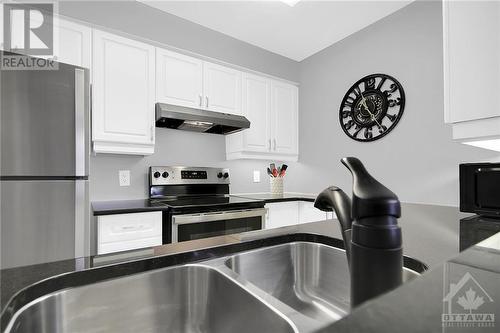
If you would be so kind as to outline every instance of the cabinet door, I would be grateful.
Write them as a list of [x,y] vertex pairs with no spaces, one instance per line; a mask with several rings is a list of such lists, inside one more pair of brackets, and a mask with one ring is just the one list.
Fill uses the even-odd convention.
[[304,223],[320,221],[324,220],[331,217],[327,215],[327,213],[320,210],[314,207],[314,203],[312,202],[300,201],[299,204],[299,223]]
[[[91,68],[91,28],[54,16],[53,21],[54,36],[53,45],[53,55],[36,55],[36,57],[43,58],[51,58],[55,57],[56,61],[82,67]],[[14,47],[24,48],[25,42],[24,40],[23,29],[11,29],[13,36],[11,36],[13,49]],[[30,26],[37,26],[42,24],[44,18],[39,15],[30,15]],[[3,34],[0,30],[0,42],[3,42]],[[4,7],[0,7],[0,17],[3,17],[2,11]],[[23,51],[15,51],[17,52],[24,53]]]
[[241,72],[233,69],[211,63],[204,62],[204,82],[203,89],[205,98],[204,103],[204,108],[213,111],[241,115]]
[[271,109],[272,117],[272,151],[275,152],[285,154],[298,154],[298,90],[296,86],[282,82],[273,81],[271,85],[271,97],[272,105]]
[[58,22],[59,38],[56,38],[54,45],[55,49],[55,54],[60,62],[66,63],[87,68],[91,68],[91,28],[69,21],[59,18]]
[[243,102],[242,109],[243,115],[250,121],[251,125],[249,129],[243,131],[244,139],[244,146],[246,151],[263,152],[268,152],[271,146],[270,131],[270,81],[266,78],[249,74],[243,74],[243,91],[242,98]]
[[[93,59],[93,129],[94,151],[103,152],[141,154],[143,146],[134,147],[134,144],[152,146],[154,142],[155,64],[155,50],[153,46],[119,36],[100,31],[94,30]],[[145,150],[144,154],[153,153]],[[100,142],[107,142],[101,145]]]
[[445,122],[458,122],[500,116],[499,100],[500,78],[499,58],[500,54],[500,3],[496,1],[443,1],[444,64],[444,79],[445,87],[444,91],[445,117]]
[[298,201],[291,201],[289,202],[270,203],[265,205],[265,208],[267,208],[267,212],[265,229],[277,228],[286,226],[295,225],[299,223],[299,218]]
[[203,78],[202,61],[194,58],[157,48],[156,51],[156,98],[157,102],[172,104],[188,107],[202,107],[202,92]]

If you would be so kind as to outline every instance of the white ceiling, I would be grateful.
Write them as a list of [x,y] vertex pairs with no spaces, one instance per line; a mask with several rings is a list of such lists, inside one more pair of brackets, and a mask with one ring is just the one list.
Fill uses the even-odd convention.
[[413,0],[397,1],[382,1],[378,0],[360,1],[325,1],[303,0],[292,7],[280,1],[159,1],[138,0],[148,5],[196,23],[254,45],[297,61],[301,61],[336,42],[409,4]]

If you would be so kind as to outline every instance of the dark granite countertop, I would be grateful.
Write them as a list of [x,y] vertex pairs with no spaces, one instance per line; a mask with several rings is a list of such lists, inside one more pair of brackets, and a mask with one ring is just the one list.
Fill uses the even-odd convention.
[[[361,306],[347,316],[324,331],[347,332],[380,331],[389,332],[442,332],[441,315],[443,307],[443,293],[448,291],[446,282],[457,283],[465,272],[469,272],[481,285],[495,301],[500,299],[500,234],[487,240],[487,245],[472,247],[459,255],[459,243],[466,237],[466,243],[470,245],[485,237],[483,221],[458,212],[457,208],[451,207],[415,204],[402,204],[403,217],[399,220],[403,231],[405,255],[416,258],[429,265],[431,269],[422,276],[387,294]],[[322,241],[342,245],[338,223],[334,219],[279,228],[203,239],[110,255],[81,258],[0,271],[1,283],[1,305],[3,310],[11,296],[22,288],[40,280],[57,274],[70,273],[56,279],[49,279],[35,287],[27,288],[13,300],[19,304],[43,293],[43,288],[59,289],[97,280],[102,272],[107,272],[109,278],[146,270],[226,255],[228,251],[236,252],[245,250],[247,246],[269,246],[278,241],[284,242],[288,238],[307,239],[317,237]],[[500,224],[490,220],[490,234],[500,230]],[[483,311],[495,311],[500,319],[499,307],[487,308],[485,303]]]
[[92,202],[92,209],[95,216],[103,215],[118,214],[140,212],[155,211],[159,211],[167,209],[164,207],[152,205],[149,199],[137,199],[135,200],[125,200],[103,201],[96,201]]
[[354,310],[347,316],[320,331],[323,332],[382,332],[386,333],[417,332],[427,333],[438,332],[499,332],[500,322],[500,232],[491,238],[468,249],[455,258],[451,259],[427,272],[422,276],[382,296],[369,301]]
[[[134,200],[124,200],[102,201],[96,201],[92,202],[92,208],[94,216],[129,213],[156,211],[166,210],[165,206],[159,206],[152,204],[149,199],[136,199]],[[257,193],[255,194],[234,194],[235,196],[259,200],[261,200],[267,203],[291,201],[308,201],[313,202],[316,196],[309,194],[285,193],[282,195],[273,195],[269,193]]]
[[234,195],[247,198],[261,200],[265,201],[267,203],[281,202],[292,201],[303,201],[314,202],[316,195],[310,194],[294,193],[290,192],[286,192],[281,195],[277,195],[269,193],[242,194],[234,194]]

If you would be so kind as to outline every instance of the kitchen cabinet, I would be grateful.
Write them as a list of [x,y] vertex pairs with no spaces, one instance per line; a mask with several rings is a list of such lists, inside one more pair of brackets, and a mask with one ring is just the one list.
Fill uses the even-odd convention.
[[[43,58],[55,58],[56,61],[82,67],[91,68],[91,28],[81,24],[76,23],[54,15],[53,22],[54,35],[53,44],[53,54],[44,56],[42,55],[36,55],[36,57]],[[19,48],[23,49],[25,45],[24,34],[24,29],[9,29],[13,35],[11,38],[12,48]],[[42,24],[43,20],[43,16],[34,15],[30,15],[30,26],[38,26]],[[3,43],[3,33],[0,34],[1,43]],[[2,8],[0,8],[0,14],[2,14]],[[23,51],[16,51],[19,53],[23,53]]]
[[299,201],[289,201],[287,202],[269,203],[264,206],[267,210],[266,217],[266,223],[265,228],[269,229],[287,226],[299,224]]
[[278,155],[296,155],[298,151],[298,89],[296,86],[286,83],[277,81],[272,81],[271,87],[272,117],[271,125],[272,123],[272,152]]
[[92,31],[90,27],[79,24],[60,18],[56,21],[59,25],[54,27],[57,36],[57,29],[59,38],[56,38],[54,42],[54,53],[60,63],[61,62],[91,69],[91,41]]
[[269,152],[271,141],[271,128],[270,124],[271,116],[271,86],[270,82],[267,78],[255,75],[244,73],[242,80],[242,114],[250,121],[251,125],[249,129],[230,135],[226,136],[226,148],[228,152],[235,152],[244,147],[247,152],[264,153]]
[[251,124],[249,129],[226,136],[226,159],[243,159],[248,158],[287,161],[296,161],[298,157],[298,90],[297,86],[284,82],[250,74],[243,74],[242,114],[249,119]]
[[162,243],[162,211],[152,212],[122,214],[106,215],[97,217],[97,255],[103,254],[161,245]]
[[299,201],[299,223],[304,223],[320,221],[327,219],[331,219],[333,217],[333,213],[324,212],[314,207],[314,203],[306,201]]
[[335,216],[331,212],[327,213],[315,208],[313,202],[305,201],[289,201],[285,202],[269,203],[265,205],[267,212],[265,229],[275,228],[312,222],[321,221],[327,219],[331,219]]
[[177,105],[187,107],[199,108],[204,106],[203,101],[203,62],[198,59],[162,49],[156,47],[156,98],[157,102]]
[[237,70],[227,67],[207,62],[204,62],[203,67],[203,87],[205,102],[204,108],[208,110],[213,111],[237,115],[241,114],[241,72]]
[[98,30],[93,30],[93,92],[92,131],[94,153],[107,153],[148,155],[154,152],[155,134],[155,48],[147,44]]
[[200,108],[212,111],[234,114],[241,114],[241,79],[242,73],[238,70],[204,61],[177,53],[158,48],[156,48],[156,96],[158,102],[171,104],[188,107]]
[[453,138],[462,141],[467,141],[500,135],[500,97],[498,93],[500,86],[500,3],[494,1],[488,2],[462,1],[443,1],[444,101],[445,122],[453,125]]

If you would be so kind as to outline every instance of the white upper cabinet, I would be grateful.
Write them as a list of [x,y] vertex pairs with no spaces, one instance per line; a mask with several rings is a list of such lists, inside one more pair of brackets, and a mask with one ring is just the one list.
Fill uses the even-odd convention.
[[237,133],[226,136],[226,159],[262,159],[288,161],[296,161],[298,157],[298,88],[294,85],[284,82],[270,79],[265,77],[247,74],[243,74],[242,113],[250,122],[250,128]]
[[156,53],[156,96],[158,102],[172,104],[181,106],[199,108],[212,111],[233,114],[241,114],[241,92],[242,73],[237,70],[173,52],[157,48]]
[[239,115],[241,112],[241,87],[242,73],[237,70],[211,63],[205,62],[203,66],[203,88],[205,100],[204,108],[213,111]]
[[95,152],[147,155],[154,153],[154,140],[155,122],[154,115],[155,93],[155,48],[150,45],[102,31],[94,30],[93,40],[93,143]]
[[69,21],[59,18],[58,23],[58,27],[55,27],[56,32],[60,38],[56,38],[54,42],[54,53],[57,57],[59,62],[67,63],[73,65],[91,69],[91,41],[92,31],[89,27]]
[[272,151],[279,154],[283,154],[294,155],[298,154],[298,104],[298,88],[293,85],[277,81],[273,81],[271,85],[272,115]]
[[163,103],[173,104],[181,106],[198,108],[203,106],[203,63],[201,60],[158,48],[156,50],[156,101]]
[[443,1],[444,83],[444,98],[445,122],[453,124],[453,138],[465,141],[500,135],[500,97],[498,93],[500,89],[500,3],[495,1]]
[[[46,58],[50,58],[55,57],[57,62],[60,62],[87,68],[91,68],[91,28],[81,24],[76,23],[54,15],[53,22],[54,35],[53,44],[53,54],[45,56],[38,55],[35,57]],[[10,29],[13,33],[11,40],[12,48],[24,48],[25,44],[23,32],[23,29]],[[36,15],[30,15],[30,26],[36,26],[42,24],[44,17]],[[3,43],[3,34],[0,34],[1,43]],[[23,53],[23,51],[17,51],[15,52]],[[0,7],[0,15],[2,10]]]
[[257,152],[268,152],[270,145],[270,115],[271,100],[270,97],[270,83],[268,79],[254,75],[245,73],[243,76],[243,89],[242,93],[243,99],[242,111],[244,116],[251,122],[251,127],[241,132],[247,150]]

